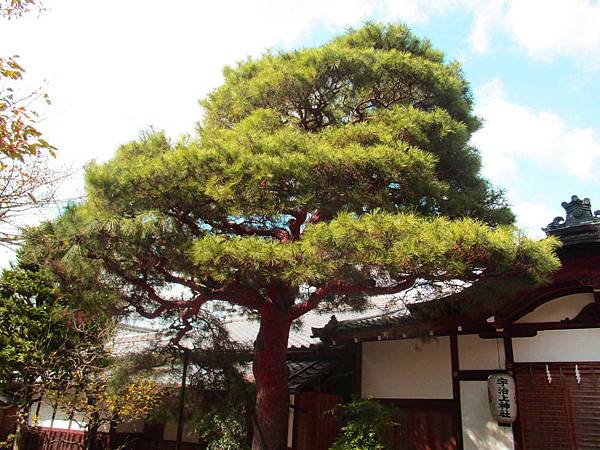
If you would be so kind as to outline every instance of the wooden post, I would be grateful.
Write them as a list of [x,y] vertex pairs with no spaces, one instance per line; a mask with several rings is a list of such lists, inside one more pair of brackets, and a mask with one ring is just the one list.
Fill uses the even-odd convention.
[[182,373],[180,393],[180,397],[178,417],[177,432],[175,450],[180,450],[181,448],[183,434],[184,420],[185,395],[186,391],[187,372],[188,366],[188,352],[184,350],[182,360],[183,364]]
[[57,398],[55,402],[54,402],[51,419],[49,428],[52,429],[53,429],[54,423],[55,420],[58,407],[58,395]]
[[38,426],[39,422],[39,418],[42,401],[43,395],[38,402],[37,402],[35,414],[35,422],[31,424],[34,426]]
[[454,334],[450,336],[451,363],[452,373],[453,404],[453,413],[455,418],[456,446],[457,450],[461,450],[464,448],[462,424],[461,395],[460,388],[460,372],[458,342],[458,336]]

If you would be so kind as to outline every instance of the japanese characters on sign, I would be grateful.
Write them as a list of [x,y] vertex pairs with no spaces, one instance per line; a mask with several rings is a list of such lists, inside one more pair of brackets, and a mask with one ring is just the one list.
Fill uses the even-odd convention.
[[488,396],[490,404],[490,409],[493,417],[497,420],[499,424],[512,424],[516,418],[517,413],[516,392],[514,379],[508,374],[499,373],[490,375],[488,379]]

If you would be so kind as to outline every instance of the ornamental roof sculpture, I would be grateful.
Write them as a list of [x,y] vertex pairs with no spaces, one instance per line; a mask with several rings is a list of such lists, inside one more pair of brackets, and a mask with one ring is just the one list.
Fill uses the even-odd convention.
[[548,235],[552,235],[558,237],[565,244],[569,244],[587,242],[600,242],[600,211],[596,211],[592,214],[591,202],[589,198],[579,199],[577,195],[573,195],[570,202],[564,202],[560,205],[565,209],[566,214],[566,218],[558,216],[546,227],[541,229]]

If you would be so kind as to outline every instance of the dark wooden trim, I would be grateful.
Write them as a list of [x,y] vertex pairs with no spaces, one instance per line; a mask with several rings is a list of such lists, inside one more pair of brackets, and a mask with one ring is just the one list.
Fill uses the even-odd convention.
[[542,331],[549,330],[581,329],[590,328],[600,328],[600,323],[593,321],[578,322],[570,321],[565,321],[563,322],[540,322],[522,323],[512,324],[506,331],[506,335],[512,336],[511,332],[516,332],[514,337],[520,337],[519,334],[524,334],[528,330]]
[[568,361],[519,361],[514,363],[514,366],[540,366],[545,367],[546,365],[555,364],[559,365],[561,364],[576,365],[574,364],[583,365],[596,365],[600,363],[600,360],[572,360]]
[[478,336],[482,339],[493,339],[495,340],[502,339],[507,336],[515,338],[522,338],[535,337],[537,334],[537,330],[533,327],[525,327],[515,328],[511,327],[502,331],[490,330],[479,331]]
[[[503,340],[505,355],[505,362],[507,371],[514,379],[514,352],[513,347],[512,338],[506,335]],[[521,425],[518,408],[517,409],[517,418],[512,424],[513,439],[514,445],[515,450],[523,450],[523,442]],[[515,383],[516,395],[518,399],[518,389],[516,381]]]
[[462,450],[464,446],[463,442],[462,423],[461,398],[460,385],[460,380],[459,351],[457,335],[455,334],[450,336],[451,365],[452,369],[452,379],[453,397],[456,428],[455,432],[457,443],[457,450]]
[[354,392],[357,398],[362,398],[362,377],[363,355],[363,346],[362,342],[355,343],[355,353],[354,351],[355,359],[355,379]]
[[512,375],[512,371],[514,363],[514,354],[512,342],[512,338],[509,336],[504,336],[503,341],[504,350],[505,354],[505,366],[508,372]]
[[515,322],[540,306],[544,304],[565,296],[583,293],[593,293],[593,288],[590,286],[583,286],[573,281],[568,284],[554,287],[554,289],[550,286],[545,289],[546,292],[543,292],[539,295],[525,301],[520,305],[517,306],[513,303],[510,307],[506,307],[503,312],[498,313],[496,316],[510,322]]
[[501,369],[493,369],[489,370],[463,370],[459,371],[458,377],[460,381],[487,381],[488,377],[493,374],[498,373],[506,373],[506,371]]
[[455,406],[454,399],[404,399],[382,398],[376,398],[376,400],[401,408],[412,409],[427,409],[447,411],[453,411]]
[[295,394],[294,397],[293,411],[292,430],[292,449],[296,449],[298,444],[297,442],[298,440],[298,426],[299,428],[298,419],[298,411],[296,410],[297,394]]
[[[600,322],[593,320],[581,320],[577,321],[573,320],[567,320],[559,322],[536,322],[508,324],[502,331],[495,330],[490,326],[481,327],[476,333],[483,339],[502,339],[506,337],[517,338],[535,337],[540,331],[555,330],[572,330],[581,329],[600,328]],[[592,303],[583,308],[585,309],[589,306],[594,304]],[[474,328],[469,331],[475,331]]]
[[[592,321],[565,321],[561,322],[543,322],[521,323],[507,323],[502,331],[498,331],[488,323],[480,323],[463,325],[461,331],[456,331],[457,327],[446,329],[433,329],[433,337],[446,337],[454,335],[478,335],[483,339],[501,339],[507,336],[515,338],[524,338],[536,336],[538,331],[551,330],[600,328],[600,322]],[[380,339],[375,335],[370,335],[366,332],[360,332],[350,335],[336,338],[338,343],[355,339],[361,344],[364,342],[371,342],[376,341],[380,342],[422,338],[426,335],[422,332],[418,333],[409,330],[405,333],[396,332],[392,333],[379,333]]]

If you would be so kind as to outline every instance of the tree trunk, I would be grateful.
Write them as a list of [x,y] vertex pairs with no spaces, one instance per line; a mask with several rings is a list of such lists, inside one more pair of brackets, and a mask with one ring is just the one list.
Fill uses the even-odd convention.
[[15,450],[24,450],[25,448],[24,435],[25,428],[26,428],[20,419],[18,419],[13,441],[12,449]]
[[107,445],[107,449],[109,450],[113,450],[115,446],[115,437],[117,424],[115,419],[111,419],[109,424],[109,428]]
[[17,411],[17,425],[14,436],[12,448],[14,450],[25,450],[25,433],[28,428],[29,415],[32,403],[32,396],[29,389],[25,389],[21,403]]
[[255,342],[253,368],[256,385],[256,396],[254,428],[252,446],[252,450],[285,450],[287,446],[288,412],[288,369],[286,364],[287,346],[291,322],[283,311],[269,311],[261,313],[261,323],[258,335]]
[[93,422],[88,424],[87,436],[86,443],[86,450],[96,450],[98,446],[98,426],[97,422]]

